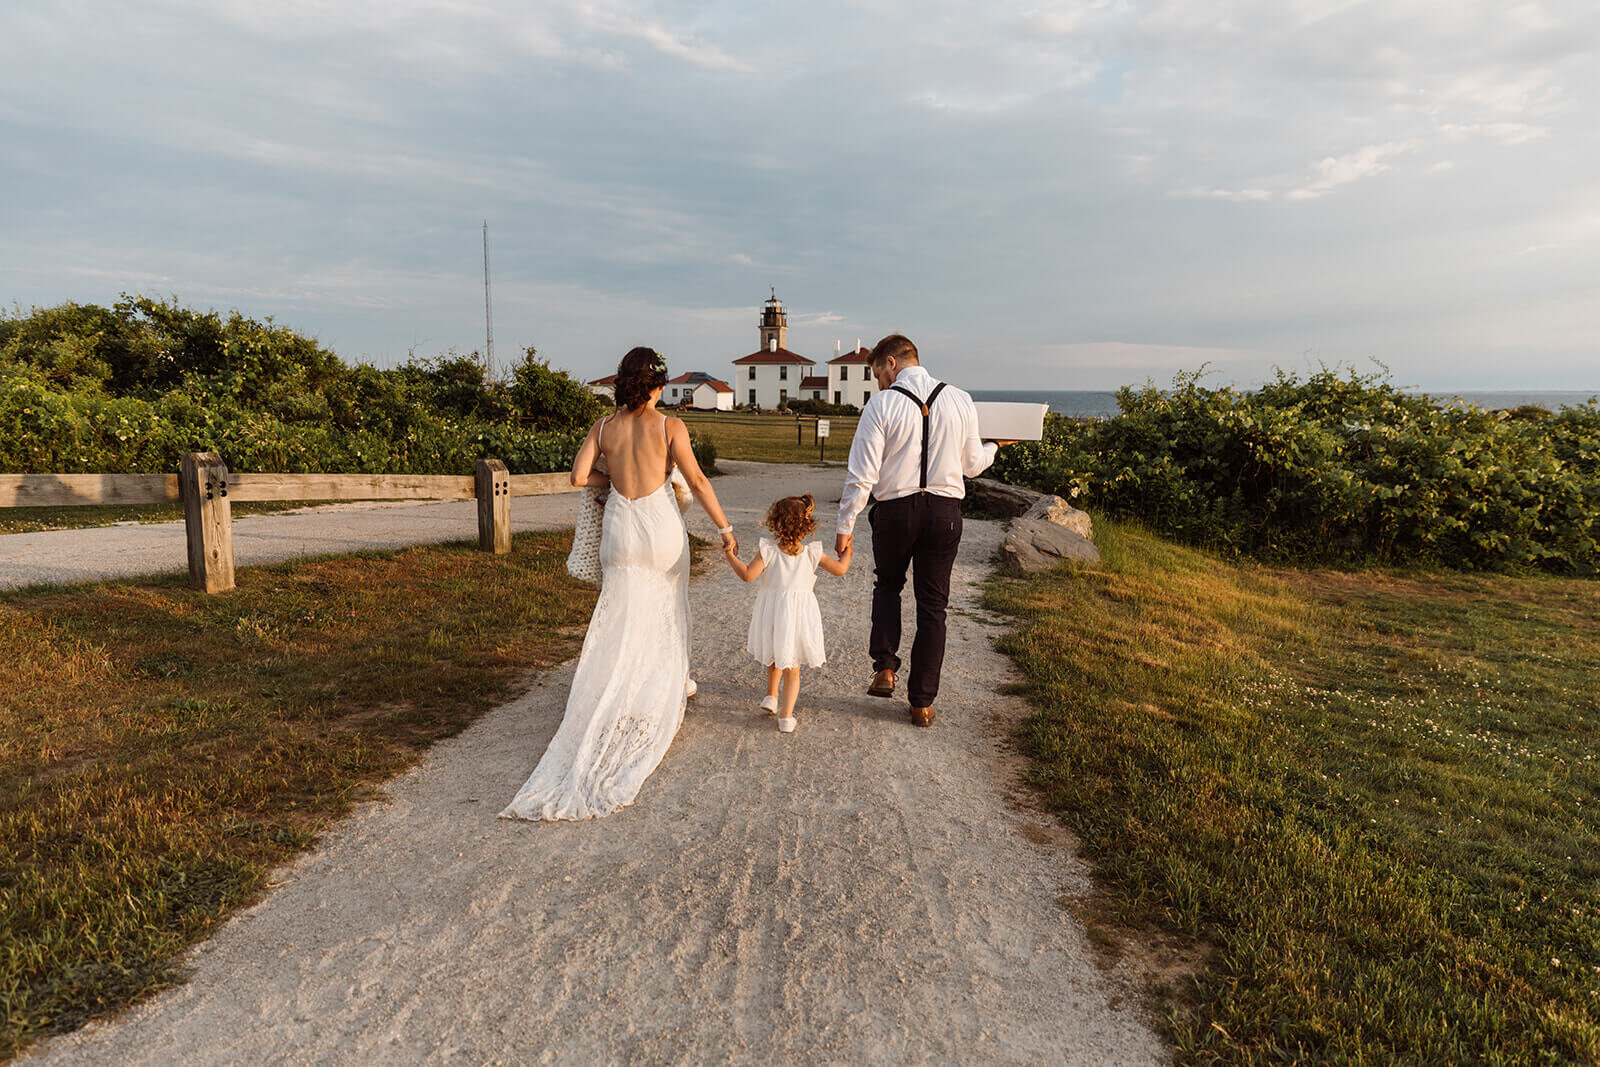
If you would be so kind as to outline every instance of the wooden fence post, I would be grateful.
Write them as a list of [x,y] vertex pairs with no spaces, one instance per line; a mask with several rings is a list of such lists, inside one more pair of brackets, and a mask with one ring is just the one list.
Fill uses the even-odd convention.
[[228,498],[228,471],[220,456],[214,453],[186,453],[181,457],[179,483],[184,506],[190,586],[210,594],[234,589],[234,560],[231,533],[231,510]]
[[508,554],[511,546],[509,507],[511,488],[510,476],[506,465],[498,459],[478,460],[475,470],[475,479],[480,549],[495,554]]

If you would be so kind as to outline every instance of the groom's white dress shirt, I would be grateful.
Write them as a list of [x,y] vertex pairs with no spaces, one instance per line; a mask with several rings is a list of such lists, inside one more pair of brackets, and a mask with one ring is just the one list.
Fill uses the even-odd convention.
[[[884,502],[919,492],[922,424],[921,408],[909,398],[891,389],[874,394],[864,407],[850,449],[846,482],[841,499],[836,534],[853,535],[854,522],[867,504],[869,494]],[[928,455],[927,493],[958,499],[964,496],[963,475],[974,478],[993,463],[997,446],[980,440],[977,412],[969,393],[947,384],[930,407]],[[939,383],[918,364],[900,370],[894,383],[925,400]]]

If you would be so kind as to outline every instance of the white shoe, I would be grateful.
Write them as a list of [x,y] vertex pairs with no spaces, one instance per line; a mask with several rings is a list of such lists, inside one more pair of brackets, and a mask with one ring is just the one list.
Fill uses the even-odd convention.
[[694,679],[688,678],[685,684],[685,699],[694,697],[697,693],[698,687]]
[[777,698],[772,696],[764,696],[760,703],[760,707],[766,711],[769,715],[775,715],[780,707]]
[[797,719],[793,717],[781,717],[776,720],[779,732],[791,733],[795,731],[797,726]]

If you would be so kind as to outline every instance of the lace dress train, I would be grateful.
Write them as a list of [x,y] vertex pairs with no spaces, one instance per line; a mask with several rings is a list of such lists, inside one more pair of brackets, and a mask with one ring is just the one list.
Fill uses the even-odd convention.
[[602,585],[575,671],[563,720],[540,762],[500,817],[534,820],[582,819],[607,815],[633,802],[645,780],[660,763],[680,726],[684,712],[689,655],[688,579],[689,549],[685,527],[667,482],[652,494],[632,500],[613,490],[604,508],[601,539]]

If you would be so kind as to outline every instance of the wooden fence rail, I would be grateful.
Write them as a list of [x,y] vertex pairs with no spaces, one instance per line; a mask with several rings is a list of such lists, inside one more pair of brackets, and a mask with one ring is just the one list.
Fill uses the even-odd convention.
[[369,474],[302,474],[230,472],[216,453],[185,453],[177,474],[0,474],[0,508],[180,503],[184,505],[191,586],[211,594],[234,588],[231,502],[319,500],[332,501],[407,499],[432,500],[478,500],[479,549],[501,555],[510,551],[510,497],[573,492],[567,473],[512,475],[498,459],[480,460],[473,476]]

